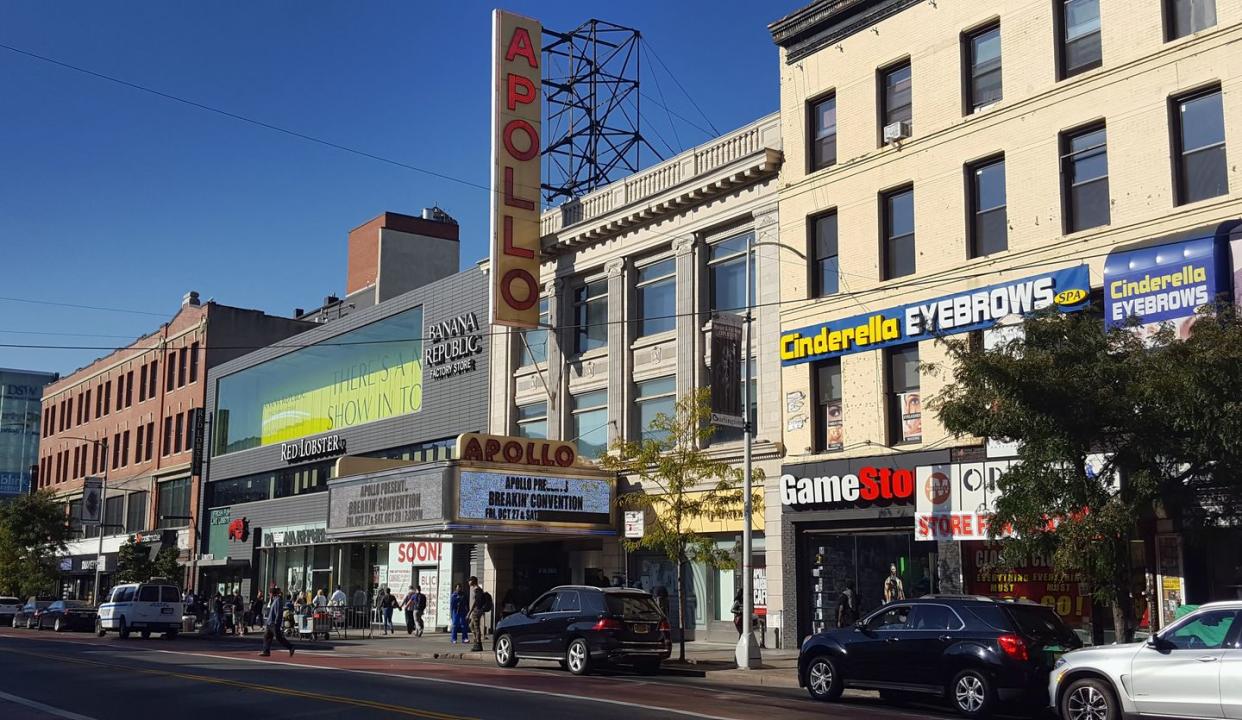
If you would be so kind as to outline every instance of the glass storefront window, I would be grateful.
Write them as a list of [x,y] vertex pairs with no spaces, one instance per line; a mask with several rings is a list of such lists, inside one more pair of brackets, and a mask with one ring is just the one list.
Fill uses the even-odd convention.
[[422,307],[416,307],[225,377],[218,380],[213,455],[220,455],[417,412],[422,407]]

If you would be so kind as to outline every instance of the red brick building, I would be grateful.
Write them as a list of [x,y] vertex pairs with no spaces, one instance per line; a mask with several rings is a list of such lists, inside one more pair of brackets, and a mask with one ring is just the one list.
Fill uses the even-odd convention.
[[98,529],[81,526],[78,520],[84,478],[108,475],[104,511],[104,557],[102,588],[110,587],[118,547],[134,534],[163,543],[176,542],[185,565],[197,553],[198,476],[191,473],[195,428],[205,403],[207,369],[313,327],[315,323],[272,316],[259,311],[199,302],[198,293],[187,293],[177,314],[159,329],[47,386],[43,398],[37,488],[50,489],[65,500],[77,540],[70,543],[69,556],[61,560],[63,596],[83,599],[92,592],[98,544]]

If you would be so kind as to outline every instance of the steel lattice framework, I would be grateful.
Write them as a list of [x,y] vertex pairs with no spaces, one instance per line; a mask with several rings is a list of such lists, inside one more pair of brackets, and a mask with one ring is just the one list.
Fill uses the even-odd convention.
[[639,78],[641,37],[638,30],[592,18],[572,31],[562,33],[545,28],[543,54],[544,66],[545,133],[543,199],[549,207],[579,197],[607,184],[619,176],[636,172],[639,168],[641,147],[645,146],[659,157],[640,132]]

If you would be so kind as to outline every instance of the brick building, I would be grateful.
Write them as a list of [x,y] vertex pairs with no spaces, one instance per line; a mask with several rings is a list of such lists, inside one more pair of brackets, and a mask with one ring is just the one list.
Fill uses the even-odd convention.
[[137,533],[164,543],[175,542],[187,561],[196,550],[195,524],[199,477],[191,474],[195,429],[205,401],[207,369],[312,327],[313,323],[272,316],[256,311],[199,301],[197,292],[187,293],[176,315],[154,332],[46,386],[43,396],[37,486],[64,498],[75,537],[61,563],[64,597],[85,598],[92,592],[99,528],[81,526],[78,520],[84,478],[107,475],[108,485],[103,518],[105,579],[115,570],[116,552],[126,538]]
[[[904,0],[821,0],[770,25],[780,51],[781,115],[786,157],[778,192],[782,243],[809,256],[806,265],[783,265],[780,342],[763,350],[781,358],[787,455],[781,482],[768,484],[768,503],[783,506],[785,640],[791,642],[831,622],[839,590],[853,579],[866,609],[877,604],[890,563],[896,565],[907,590],[984,592],[989,584],[972,562],[978,543],[964,541],[962,529],[918,535],[915,514],[939,486],[922,480],[937,465],[956,492],[976,491],[975,466],[990,470],[1013,450],[949,435],[920,403],[940,390],[946,378],[922,369],[947,357],[934,332],[982,331],[987,344],[998,316],[1027,310],[1020,300],[1029,287],[1056,287],[1049,300],[1099,298],[1110,308],[1115,278],[1138,269],[1153,273],[1172,258],[1206,268],[1228,255],[1228,239],[1242,213],[1242,181],[1229,144],[1240,140],[1235,42],[1242,33],[1242,8],[1236,2],[1189,0],[1137,3],[1116,0],[971,3]],[[1160,521],[1160,567],[1145,568],[1153,586],[1192,600],[1223,597],[1238,552],[1182,554],[1175,527]],[[894,480],[883,503],[782,491],[788,479],[861,479],[869,474]],[[1071,593],[1026,586],[1015,592],[1054,603],[1071,623],[1090,623],[1090,607],[1074,586]],[[1213,290],[1228,291],[1227,277]]]

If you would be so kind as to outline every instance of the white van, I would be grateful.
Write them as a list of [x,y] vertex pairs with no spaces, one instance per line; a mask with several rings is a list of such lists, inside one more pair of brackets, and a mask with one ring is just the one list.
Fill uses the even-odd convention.
[[152,632],[162,632],[167,639],[175,639],[180,629],[184,609],[180,592],[177,587],[166,582],[152,581],[153,582],[124,584],[114,587],[108,600],[99,607],[96,629],[98,636],[103,637],[108,630],[115,630],[122,639],[127,638],[131,630],[138,630],[144,639],[149,637]]

